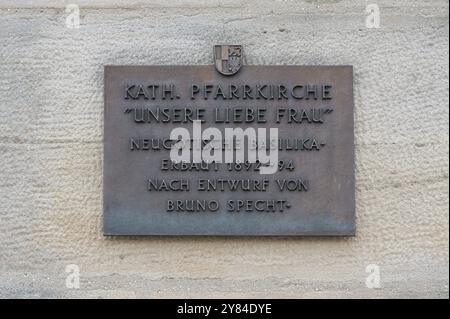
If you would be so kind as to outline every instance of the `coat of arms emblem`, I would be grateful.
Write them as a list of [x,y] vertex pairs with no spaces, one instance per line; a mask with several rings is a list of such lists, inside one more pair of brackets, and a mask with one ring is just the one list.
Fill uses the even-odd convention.
[[243,54],[241,45],[215,45],[214,47],[215,65],[218,72],[224,75],[233,75],[238,72],[242,65],[242,56]]

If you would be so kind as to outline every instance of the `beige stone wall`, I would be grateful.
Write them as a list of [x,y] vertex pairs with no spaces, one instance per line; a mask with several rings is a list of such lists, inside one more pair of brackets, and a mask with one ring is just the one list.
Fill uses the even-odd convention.
[[[448,1],[375,0],[371,1],[230,0],[214,1],[153,0],[149,1],[24,1],[0,0],[0,297],[431,297],[448,297],[449,259],[449,81],[448,60],[449,28]],[[288,238],[144,237],[107,238],[102,235],[102,198],[103,64],[212,64],[212,45],[220,43],[244,44],[248,64],[353,64],[355,72],[355,104],[357,236],[353,238]],[[370,29],[365,27],[366,3],[377,3],[381,11],[381,29]],[[82,24],[79,29],[66,28],[66,3],[79,3]],[[77,263],[81,272],[80,289],[66,289],[65,266]],[[381,272],[381,289],[367,289],[365,267],[377,263]]]

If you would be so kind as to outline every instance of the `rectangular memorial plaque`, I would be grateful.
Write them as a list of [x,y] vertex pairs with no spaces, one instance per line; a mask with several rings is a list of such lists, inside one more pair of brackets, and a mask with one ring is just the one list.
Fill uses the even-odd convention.
[[[104,164],[103,195],[104,235],[355,235],[354,135],[353,128],[353,70],[351,66],[242,66],[237,72],[230,67],[236,63],[219,59],[215,66],[105,66]],[[261,172],[270,164],[254,161],[248,152],[250,137],[255,135],[261,137],[256,146],[262,146],[266,140],[265,153],[277,154],[274,173]],[[248,135],[245,143],[239,144],[236,136],[230,147],[227,139],[238,133],[237,128]],[[225,152],[235,151],[232,161],[226,159]],[[243,152],[244,160],[238,160],[238,150]],[[181,138],[188,139],[189,143],[177,143]],[[217,65],[224,69],[224,73],[218,72]],[[225,71],[232,71],[237,74],[225,75]],[[220,143],[211,149],[213,140]],[[261,138],[263,127],[267,135]],[[201,147],[197,153],[194,144]]]

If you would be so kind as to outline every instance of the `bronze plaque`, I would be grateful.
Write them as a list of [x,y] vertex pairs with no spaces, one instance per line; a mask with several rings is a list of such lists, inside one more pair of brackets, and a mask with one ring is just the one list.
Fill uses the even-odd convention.
[[[351,66],[241,66],[239,48],[227,51],[216,50],[216,65],[206,66],[105,66],[105,81],[103,197],[105,235],[258,235],[282,236],[303,235],[347,236],[355,234],[354,128],[353,111],[353,70]],[[254,145],[263,147],[265,141],[267,154],[277,154],[272,166],[272,172],[263,174],[262,169],[270,164],[256,160],[246,153],[250,146],[250,133],[261,135],[262,128],[266,128],[267,136]],[[237,127],[249,134],[243,144],[235,143],[230,146],[225,137]],[[205,149],[213,141],[217,142],[214,152]],[[224,155],[227,151],[235,151],[232,161]],[[189,160],[175,159],[181,154],[188,155]],[[180,128],[189,135],[175,135]],[[277,135],[269,135],[270,129],[276,129]],[[237,155],[238,149],[243,151],[243,158]],[[196,136],[200,142],[195,149]],[[209,158],[214,153],[216,161]],[[175,145],[180,148],[173,153]]]

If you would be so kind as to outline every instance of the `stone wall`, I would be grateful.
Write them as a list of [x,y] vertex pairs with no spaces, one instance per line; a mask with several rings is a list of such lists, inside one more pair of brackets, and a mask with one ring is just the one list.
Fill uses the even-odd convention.
[[[127,1],[24,1],[0,0],[0,297],[370,297],[448,297],[449,259],[449,78],[448,64],[449,26],[448,1],[326,0],[259,0],[185,1],[177,0]],[[356,199],[357,235],[353,238],[103,237],[102,232],[102,196],[103,66],[107,64],[212,64],[212,45],[235,42],[244,46],[248,64],[350,64],[354,66],[355,80]],[[368,3],[377,3],[381,12],[381,28],[366,28],[366,8]],[[366,266],[378,264],[381,275],[381,289],[366,288]],[[67,264],[78,264],[81,276],[79,289],[66,289]],[[79,4],[80,28],[67,28],[65,6],[69,3]]]

